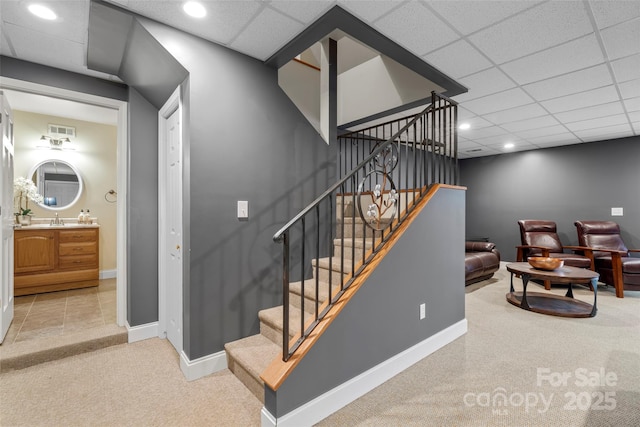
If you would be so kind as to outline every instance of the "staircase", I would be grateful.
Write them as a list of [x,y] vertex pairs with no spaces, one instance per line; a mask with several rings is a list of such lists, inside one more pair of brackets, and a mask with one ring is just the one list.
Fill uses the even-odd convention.
[[[283,305],[258,312],[261,333],[225,344],[229,368],[264,404],[264,378],[270,388],[276,391],[333,319],[326,313],[338,314],[341,302],[351,299],[375,266],[372,261],[384,256],[383,247],[403,225],[415,208],[427,199],[433,184],[457,184],[458,176],[457,149],[457,103],[432,91],[432,103],[422,113],[342,134],[339,138],[338,181],[279,230],[273,240],[283,245],[282,279]],[[313,276],[310,280],[304,270],[311,263]],[[322,258],[331,249],[333,256]],[[294,283],[292,277],[304,281]]]
[[[225,344],[225,348],[229,368],[240,381],[264,404],[264,383],[259,377],[275,357],[281,357],[282,351],[283,321],[283,306],[279,306],[262,310],[257,314],[260,321],[260,334],[251,336]],[[374,238],[370,234],[371,230],[367,228],[367,239],[362,238],[364,228],[360,219],[356,218],[357,223],[355,237],[336,238],[333,242],[333,256],[312,260],[314,277],[305,281],[304,287],[304,321],[306,322],[313,317],[316,310],[316,270],[318,275],[320,292],[317,299],[319,307],[328,299],[329,275],[332,275],[333,297],[339,291],[341,270],[345,273],[350,273],[352,256],[355,256],[356,263],[367,251],[371,251],[374,246]],[[290,298],[289,339],[293,338],[301,330],[301,310],[303,299],[301,295],[302,285],[299,281],[290,283]],[[351,278],[351,274],[343,274],[343,279]],[[337,230],[337,236],[342,231]]]

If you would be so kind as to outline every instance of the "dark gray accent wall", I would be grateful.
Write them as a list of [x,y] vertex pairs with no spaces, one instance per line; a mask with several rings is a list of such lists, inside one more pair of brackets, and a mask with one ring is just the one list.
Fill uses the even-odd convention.
[[135,326],[158,321],[158,110],[135,89],[130,88],[128,116],[129,130],[128,161],[127,218],[127,318],[129,325]]
[[0,56],[0,76],[54,87],[114,99],[125,101],[128,99],[127,86],[121,83],[101,79],[46,66],[4,56]]
[[[273,416],[281,417],[296,408],[430,337],[465,318],[464,255],[465,191],[458,189],[440,189],[378,266],[369,278],[276,392],[265,386],[265,406]],[[426,304],[426,319],[419,320],[419,306],[422,302]]]
[[[515,261],[516,247],[520,243],[518,223],[518,219],[538,219],[555,221],[563,244],[577,244],[575,220],[613,220],[620,225],[625,242],[629,248],[640,248],[640,156],[640,137],[627,138],[493,156],[460,160],[461,185],[467,186],[466,225],[466,235],[472,237],[487,237],[496,244],[504,261]],[[624,216],[611,216],[611,207],[624,207]]]
[[[281,269],[282,247],[271,240],[276,231],[335,181],[336,144],[327,145],[277,85],[277,71],[254,59],[150,20],[140,18],[139,22],[174,56],[189,73],[189,144],[190,214],[188,218],[190,245],[189,282],[185,291],[184,344],[185,352],[191,360],[220,351],[225,343],[259,332],[258,310],[281,304]],[[249,201],[249,221],[239,221],[236,216],[238,200]]]

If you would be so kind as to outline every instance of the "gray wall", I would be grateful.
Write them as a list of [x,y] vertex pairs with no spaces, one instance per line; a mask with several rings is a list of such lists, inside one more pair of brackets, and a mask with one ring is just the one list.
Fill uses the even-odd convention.
[[[356,295],[344,308],[318,341],[309,351],[276,393],[265,386],[265,406],[275,417],[281,417],[301,405],[347,381],[465,318],[464,261],[464,219],[465,191],[456,189],[440,189],[378,266]],[[426,303],[426,319],[419,320],[419,303]]]
[[129,133],[128,160],[127,263],[128,267],[127,290],[127,320],[132,327],[157,321],[158,315],[158,188],[158,110],[137,91],[130,87],[129,94]]
[[[516,254],[515,246],[521,243],[517,223],[518,219],[541,219],[555,221],[563,244],[577,244],[577,236],[574,224],[575,220],[613,220],[620,225],[625,242],[629,248],[640,248],[640,136],[620,139],[463,160],[460,161],[461,185],[467,186],[466,225],[466,236],[487,237],[496,244],[504,261],[514,261]],[[624,217],[611,217],[611,207],[624,207]]]
[[[281,246],[272,242],[272,237],[279,228],[335,181],[335,144],[328,147],[277,85],[277,71],[254,59],[141,17],[140,22],[168,51],[177,46],[174,56],[189,73],[189,107],[190,113],[188,166],[190,170],[189,232],[190,247],[189,279],[185,288],[184,349],[190,360],[220,351],[225,343],[260,331],[257,312],[261,309],[281,304]],[[247,200],[249,204],[249,221],[239,221],[236,216],[238,200]]]

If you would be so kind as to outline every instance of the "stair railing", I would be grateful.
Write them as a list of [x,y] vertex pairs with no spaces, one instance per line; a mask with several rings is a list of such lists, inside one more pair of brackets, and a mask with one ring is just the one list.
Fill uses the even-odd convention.
[[[339,166],[340,179],[278,231],[274,236],[274,241],[283,243],[283,268],[282,272],[283,314],[282,348],[284,362],[290,358],[388,239],[426,193],[430,185],[436,183],[458,185],[457,133],[457,102],[432,91],[432,103],[419,114],[353,131],[339,136],[340,147]],[[292,277],[300,282],[299,335],[293,343],[290,328],[294,318],[290,305],[290,289]],[[312,301],[310,308],[306,298]],[[334,246],[339,253],[333,254]]]

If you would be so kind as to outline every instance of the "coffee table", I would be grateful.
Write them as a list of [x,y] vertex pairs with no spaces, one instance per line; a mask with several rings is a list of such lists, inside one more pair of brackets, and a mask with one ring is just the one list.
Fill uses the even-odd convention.
[[[594,317],[597,311],[597,285],[600,274],[587,269],[566,266],[553,270],[544,270],[535,268],[526,262],[508,263],[506,267],[511,274],[510,292],[506,294],[506,298],[509,303],[526,310],[544,314],[573,318]],[[549,280],[553,283],[568,284],[568,289],[565,296],[548,293],[531,292],[527,293],[527,285],[530,279]],[[573,298],[572,284],[591,284],[594,295],[593,305]],[[513,281],[513,275],[521,275],[523,286],[523,292],[515,292]]]

